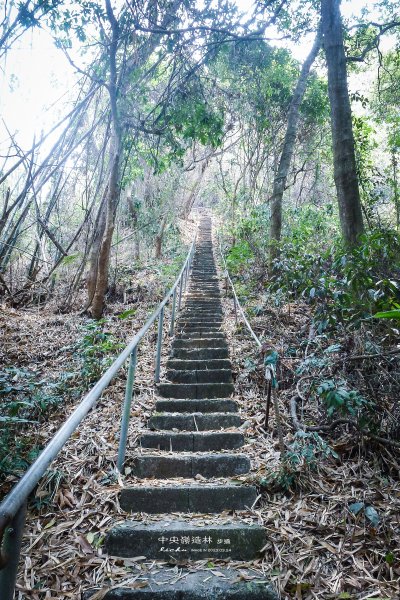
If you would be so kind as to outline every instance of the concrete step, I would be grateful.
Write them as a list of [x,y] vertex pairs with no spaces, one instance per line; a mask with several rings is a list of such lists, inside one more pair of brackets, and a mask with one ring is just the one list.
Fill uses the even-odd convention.
[[215,308],[211,310],[207,308],[199,307],[192,309],[188,309],[183,312],[180,317],[182,319],[188,318],[195,317],[199,315],[202,317],[218,317],[223,319],[223,314],[222,310]]
[[[207,322],[211,327],[218,325],[221,326],[224,320],[224,316],[214,311],[215,310],[210,311],[194,310],[195,311],[188,312],[180,317],[179,321],[177,322],[177,326],[181,326],[184,324],[191,324],[193,321],[198,322],[203,321],[207,326]],[[214,320],[216,323],[212,324]]]
[[186,478],[193,478],[199,475],[209,479],[223,477],[232,477],[248,473],[250,469],[250,460],[246,455],[240,454],[218,453],[214,453],[209,455],[205,454],[170,455],[148,454],[136,457],[131,468],[131,475],[143,479],[167,479],[179,477]]
[[223,329],[220,327],[211,329],[208,327],[203,328],[197,327],[187,327],[183,328],[178,328],[176,331],[176,336],[184,335],[188,336],[188,335],[192,336],[196,334],[200,337],[206,337],[213,333],[221,334],[225,335]]
[[[208,303],[203,303],[199,306],[198,304],[187,304],[186,307],[187,312],[193,311],[193,314],[189,316],[201,315],[204,311],[204,317],[213,316],[222,319],[224,314],[219,310],[221,306],[220,302],[214,304],[207,302]],[[181,319],[182,319],[187,315],[182,315]]]
[[183,325],[178,323],[176,329],[177,333],[192,333],[197,331],[203,333],[208,333],[210,334],[216,332],[223,332],[223,324],[217,324],[212,326],[205,324],[187,324]]
[[[233,383],[199,383],[195,384],[175,383],[161,383],[157,386],[159,395],[166,398],[187,399],[225,398],[230,396],[234,391],[234,387]],[[209,353],[216,352],[227,352],[227,349],[215,349],[187,350],[174,350],[174,355],[179,357],[179,353],[188,352],[205,352]]]
[[189,339],[175,339],[173,343],[174,349],[197,348],[228,348],[227,340],[223,338],[215,337],[215,338],[210,335],[208,338],[202,337],[200,338],[192,337]]
[[172,359],[168,359],[167,364],[167,369],[186,370],[194,370],[215,369],[232,369],[232,365],[230,359],[221,359],[199,360],[188,360]]
[[257,498],[257,491],[254,486],[240,485],[220,485],[204,484],[200,485],[183,485],[155,487],[149,486],[128,487],[122,490],[120,496],[120,507],[127,512],[142,512],[150,514],[157,514],[181,512],[186,513],[198,512],[205,513],[217,513],[230,510],[244,510],[253,506]]
[[194,370],[177,370],[169,369],[166,373],[166,378],[173,383],[209,383],[213,382],[222,383],[232,383],[232,371],[229,369],[216,369]]
[[194,330],[176,334],[175,337],[176,340],[184,340],[196,338],[205,338],[209,337],[222,339],[226,339],[226,334],[222,331],[208,332],[203,330],[199,331]]
[[[202,302],[202,305],[192,304],[187,304],[186,307],[187,311],[193,311],[194,314],[190,316],[201,315],[204,311],[204,317],[210,316],[209,313],[212,313],[213,316],[222,319],[223,315],[219,309],[221,306],[220,302],[214,304],[207,302],[207,304]],[[183,316],[180,318],[182,319],[185,317]]]
[[194,369],[192,370],[186,369],[181,371],[174,369],[168,369],[166,373],[166,378],[173,383],[232,383],[232,373],[231,369],[208,369],[198,370]]
[[200,300],[200,301],[204,300],[209,301],[216,301],[220,302],[220,293],[216,291],[216,292],[205,291],[203,292],[188,292],[186,295],[187,300],[194,301]]
[[150,418],[148,422],[149,428],[153,430],[168,430],[170,431],[175,429],[183,431],[208,431],[212,430],[216,431],[223,429],[234,427],[239,427],[242,423],[241,417],[235,413],[210,413],[206,414],[202,413],[163,413],[159,414],[155,413]]
[[185,311],[181,316],[180,319],[185,320],[196,318],[198,317],[205,318],[209,317],[214,318],[218,318],[223,320],[223,316],[222,312],[218,312],[216,309],[212,310],[205,309],[201,309],[189,310]]
[[238,432],[208,432],[204,433],[200,432],[188,433],[178,433],[168,431],[161,433],[155,432],[143,434],[140,438],[139,442],[142,448],[150,448],[174,452],[186,451],[191,452],[205,452],[227,450],[237,449],[244,445],[244,437],[242,433]]
[[[225,600],[278,600],[279,597],[273,585],[267,580],[255,575],[254,571],[242,568],[238,571],[218,566],[218,576],[211,569],[195,570],[179,569],[179,578],[175,569],[159,565],[155,574],[141,573],[131,587],[118,588],[113,587],[103,596],[104,600],[202,600],[206,599]],[[99,590],[93,589],[83,593],[82,600],[88,600]]]
[[139,521],[128,521],[113,528],[107,535],[105,541],[105,549],[109,555],[121,557],[146,556],[147,559],[161,559],[170,562],[192,559],[196,560],[210,558],[218,559],[249,560],[259,557],[266,542],[266,534],[264,529],[258,525],[250,525],[240,522],[235,522],[224,524],[207,525],[199,527],[185,521],[177,521],[170,520],[151,523],[143,523]]
[[226,359],[230,356],[227,348],[217,348],[209,349],[205,348],[201,349],[174,349],[173,347],[172,351],[171,358],[182,360],[197,360],[220,359]]
[[223,399],[187,400],[157,400],[156,403],[155,410],[158,412],[185,413],[234,413],[238,412],[238,406],[236,402],[232,400]]

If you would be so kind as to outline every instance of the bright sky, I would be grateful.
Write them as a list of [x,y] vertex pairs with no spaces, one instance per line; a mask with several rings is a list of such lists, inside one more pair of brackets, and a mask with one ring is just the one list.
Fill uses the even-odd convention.
[[[12,133],[18,132],[17,140],[25,149],[32,143],[34,135],[40,136],[41,131],[49,129],[58,119],[62,115],[69,111],[67,101],[71,98],[70,93],[77,79],[72,68],[60,50],[56,49],[49,35],[41,29],[35,29],[25,34],[15,45],[9,53],[6,64],[0,64],[0,114]],[[361,12],[362,8],[369,5],[371,0],[342,0],[342,12],[347,17]],[[290,44],[290,48],[297,59],[302,61],[308,53],[313,40],[311,36],[299,45]],[[4,151],[4,141],[8,136],[1,120],[0,125],[0,150]],[[243,12],[249,9],[249,0],[235,0]]]
[[[55,48],[54,44],[49,35],[39,30],[33,30],[21,38],[9,53],[4,64],[4,59],[1,65],[0,80],[0,113],[11,133],[18,132],[18,141],[24,147],[29,146],[32,142],[34,135],[39,136],[43,128],[47,130],[65,111],[65,103],[76,79],[72,69],[60,50]],[[3,127],[1,122],[0,127],[1,136],[0,145],[3,149]]]

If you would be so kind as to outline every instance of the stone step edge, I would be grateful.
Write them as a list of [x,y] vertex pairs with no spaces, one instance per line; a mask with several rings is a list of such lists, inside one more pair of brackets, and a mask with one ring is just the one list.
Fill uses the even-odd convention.
[[[135,581],[136,587],[123,586],[119,587],[114,586],[104,595],[104,600],[162,600],[204,600],[204,598],[214,598],[220,600],[236,600],[245,598],[249,600],[278,600],[279,597],[275,588],[268,580],[255,574],[253,570],[241,568],[237,570],[218,566],[218,575],[214,574],[212,569],[187,570],[180,568],[178,582],[176,570],[169,568],[164,565],[158,565],[156,574],[141,574]],[[99,588],[83,591],[82,600],[89,600],[95,594],[99,592]],[[138,587],[138,583],[147,585]]]
[[182,513],[194,515],[199,514],[211,514],[215,515],[227,510],[244,511],[251,510],[255,505],[258,499],[257,488],[252,485],[196,485],[180,485],[173,486],[155,486],[147,485],[126,487],[119,493],[119,500],[122,510],[129,513],[162,514]]
[[162,559],[172,562],[190,559],[217,558],[239,560],[246,560],[260,557],[266,542],[266,530],[258,524],[248,524],[238,520],[216,524],[209,524],[198,527],[191,522],[170,519],[163,521],[144,523],[140,521],[126,521],[113,527],[105,537],[105,549],[109,555],[126,558],[134,556],[143,555],[149,558]]

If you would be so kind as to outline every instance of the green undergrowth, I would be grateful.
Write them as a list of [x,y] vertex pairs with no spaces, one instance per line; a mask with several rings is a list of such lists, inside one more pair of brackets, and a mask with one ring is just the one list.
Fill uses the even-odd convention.
[[62,371],[53,382],[44,377],[38,380],[36,371],[20,367],[7,367],[0,374],[0,453],[0,481],[6,475],[24,472],[41,451],[42,445],[38,440],[37,432],[41,424],[49,420],[54,413],[63,409],[66,405],[79,399],[101,376],[123,346],[107,328],[108,320],[96,321],[89,320],[80,326],[80,336],[75,343],[62,349],[67,357]]
[[[339,428],[328,429],[336,419],[349,424],[355,447],[364,434],[398,440],[400,434],[396,418],[396,400],[399,396],[398,357],[394,354],[382,360],[346,360],[358,354],[380,357],[392,349],[398,340],[400,316],[400,235],[396,231],[382,228],[364,234],[354,249],[345,248],[340,240],[337,218],[328,207],[317,209],[306,207],[285,216],[287,225],[278,256],[271,273],[268,268],[267,221],[256,215],[245,218],[238,223],[234,232],[225,232],[225,256],[238,296],[251,322],[258,325],[257,331],[264,331],[267,339],[264,360],[268,365],[275,352],[274,366],[278,390],[292,397],[302,392],[300,417],[303,425],[316,428],[323,423],[327,432],[300,431],[292,435],[278,468],[270,472],[261,482],[262,487],[270,489],[296,489],[318,466],[320,461],[337,459],[329,443],[343,431]],[[243,371],[258,385],[263,385],[260,368],[260,358],[246,358]]]
[[[73,343],[60,349],[65,357],[62,370],[53,375],[41,374],[39,378],[36,367],[12,366],[4,368],[0,373],[0,482],[8,475],[21,475],[35,459],[43,447],[43,437],[39,434],[42,424],[55,416],[64,412],[65,407],[78,401],[98,380],[125,346],[122,321],[132,321],[137,319],[138,307],[147,306],[144,315],[150,315],[174,281],[183,265],[188,250],[174,238],[165,249],[165,254],[162,259],[152,262],[146,266],[120,267],[115,275],[115,284],[110,286],[110,295],[115,295],[118,286],[126,290],[128,307],[112,316],[96,321],[89,319],[79,324],[77,340]],[[116,322],[120,322],[121,337],[113,332]],[[134,296],[134,302],[129,303],[129,292]],[[141,276],[137,275],[139,267],[143,270]],[[145,318],[141,313],[140,326]]]

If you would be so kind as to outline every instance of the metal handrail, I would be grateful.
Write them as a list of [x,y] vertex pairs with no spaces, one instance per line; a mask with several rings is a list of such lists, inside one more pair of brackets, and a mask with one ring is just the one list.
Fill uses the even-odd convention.
[[154,382],[159,383],[164,312],[165,307],[172,298],[171,322],[168,335],[173,335],[175,322],[177,289],[179,285],[179,310],[181,306],[183,289],[185,289],[192,263],[196,240],[195,236],[183,266],[175,282],[157,308],[92,389],[88,392],[74,411],[61,427],[36,460],[0,504],[0,600],[12,600],[14,591],[25,517],[27,499],[50,465],[92,408],[126,361],[130,357],[123,411],[122,415],[117,467],[121,473],[124,463],[127,437],[137,358],[137,349],[140,342],[158,318],[158,330]]
[[[265,367],[264,377],[267,384],[267,393],[264,426],[268,430],[271,401],[271,397],[273,397],[273,402],[278,434],[280,448],[282,453],[284,450],[284,446],[281,421],[276,391],[275,387],[273,385],[276,375],[275,366],[272,364],[266,364]],[[262,349],[263,345],[258,337],[253,330],[238,299],[234,285],[231,279],[223,253],[220,236],[219,239],[219,248],[221,257],[224,267],[225,275],[231,286],[234,297],[234,305],[236,320],[237,322],[237,310],[238,308],[250,333],[259,348]]]
[[259,348],[261,348],[262,344],[260,340],[253,330],[239,301],[236,292],[234,285],[231,279],[223,253],[221,243],[221,239],[219,239],[219,247],[220,253],[224,268],[225,277],[229,282],[231,286],[234,297],[234,301],[235,315],[238,308],[248,329],[251,335],[255,341]]

